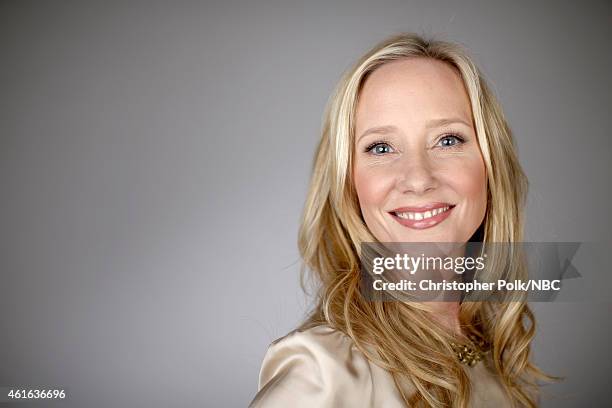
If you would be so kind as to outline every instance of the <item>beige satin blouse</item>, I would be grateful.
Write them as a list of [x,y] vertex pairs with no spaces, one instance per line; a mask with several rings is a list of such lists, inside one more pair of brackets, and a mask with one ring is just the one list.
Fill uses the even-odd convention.
[[[264,357],[259,378],[259,391],[250,405],[251,408],[302,408],[325,407],[344,408],[367,407],[406,408],[390,373],[369,361],[348,336],[327,326],[319,326],[302,331],[294,331],[272,343]],[[471,407],[492,407],[499,408],[512,406],[492,371],[487,368],[484,361],[473,367],[465,367],[473,387]]]

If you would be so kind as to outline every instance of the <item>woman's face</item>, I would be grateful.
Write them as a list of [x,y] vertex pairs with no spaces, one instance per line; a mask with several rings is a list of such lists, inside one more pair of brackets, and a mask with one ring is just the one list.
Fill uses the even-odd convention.
[[450,66],[440,61],[424,58],[408,58],[387,63],[375,70],[366,81],[362,89],[356,111],[353,175],[362,215],[371,233],[381,242],[467,242],[484,219],[487,203],[487,191],[485,167],[472,122],[471,105],[460,75]]

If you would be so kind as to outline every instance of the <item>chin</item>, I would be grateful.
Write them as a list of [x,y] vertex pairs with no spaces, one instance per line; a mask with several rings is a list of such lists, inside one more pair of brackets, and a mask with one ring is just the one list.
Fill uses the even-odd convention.
[[412,235],[405,236],[407,235],[396,236],[391,239],[391,242],[403,242],[410,243],[431,242],[457,242],[451,237],[446,236],[430,235]]

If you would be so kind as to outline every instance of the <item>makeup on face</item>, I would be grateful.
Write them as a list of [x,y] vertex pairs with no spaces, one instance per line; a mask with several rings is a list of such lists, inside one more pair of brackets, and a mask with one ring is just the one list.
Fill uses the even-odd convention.
[[373,72],[363,85],[356,110],[353,178],[363,218],[369,230],[380,242],[467,242],[483,221],[487,204],[487,191],[485,167],[473,124],[471,105],[460,75],[452,66],[437,60],[419,57],[402,59],[384,64]]
[[433,227],[447,218],[455,206],[449,203],[431,203],[426,205],[397,208],[389,212],[400,224],[412,229],[424,229]]

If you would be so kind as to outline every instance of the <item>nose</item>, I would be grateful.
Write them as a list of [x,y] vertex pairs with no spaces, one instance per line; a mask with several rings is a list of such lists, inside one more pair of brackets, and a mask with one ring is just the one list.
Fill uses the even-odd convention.
[[400,158],[396,187],[398,191],[404,194],[409,193],[421,195],[436,189],[438,183],[433,170],[430,160],[425,152],[420,153],[413,153]]

